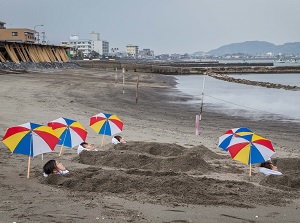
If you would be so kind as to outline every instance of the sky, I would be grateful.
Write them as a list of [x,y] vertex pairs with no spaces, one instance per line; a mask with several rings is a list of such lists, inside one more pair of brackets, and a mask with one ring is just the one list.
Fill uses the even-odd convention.
[[207,52],[227,44],[254,40],[265,41],[278,45],[290,42],[300,42],[300,31],[299,27],[300,15],[300,0],[177,0],[55,0],[0,0],[0,21],[5,22],[7,28],[35,28],[40,32],[45,32],[47,41],[53,44],[57,44],[61,41],[68,40],[70,35],[76,34],[82,39],[89,39],[89,35],[92,31],[100,33],[100,38],[109,42],[109,47],[125,51],[127,44],[137,45],[141,49],[152,49],[155,54],[190,53],[201,51]]

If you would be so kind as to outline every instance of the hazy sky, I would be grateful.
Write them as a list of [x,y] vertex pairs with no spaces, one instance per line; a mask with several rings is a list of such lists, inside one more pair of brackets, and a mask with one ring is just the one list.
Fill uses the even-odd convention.
[[57,0],[0,0],[0,21],[6,22],[6,28],[32,28],[36,25],[43,24],[45,27],[36,27],[37,31],[45,31],[48,40],[53,44],[57,44],[63,40],[68,40],[71,34],[78,34],[80,38],[89,38],[89,32],[99,32],[101,39],[109,41],[111,47],[125,50],[127,43],[138,45],[140,49],[147,48],[154,50],[155,54],[168,53],[192,53],[196,51],[208,51],[230,43],[254,40],[267,41],[279,45],[288,42],[300,42],[300,31],[299,27],[300,17],[300,0],[178,0]]

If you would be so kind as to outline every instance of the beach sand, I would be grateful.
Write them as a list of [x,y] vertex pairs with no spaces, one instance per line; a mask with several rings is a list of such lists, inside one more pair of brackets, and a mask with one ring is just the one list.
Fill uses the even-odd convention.
[[[0,114],[0,135],[2,139],[7,127],[32,122],[44,124],[60,117],[65,117],[79,121],[89,132],[87,142],[95,144],[99,151],[95,152],[83,152],[78,156],[76,149],[64,148],[61,157],[57,156],[61,147],[57,146],[54,152],[34,157],[31,161],[31,172],[30,179],[26,178],[28,157],[18,154],[12,154],[4,144],[0,144],[0,164],[1,168],[0,197],[0,222],[174,222],[299,222],[300,192],[300,177],[299,140],[300,124],[267,119],[257,120],[247,119],[219,113],[217,108],[204,106],[199,136],[195,136],[195,116],[199,113],[200,105],[189,105],[185,102],[192,98],[175,90],[175,77],[156,74],[126,72],[124,88],[122,84],[122,74],[109,71],[90,69],[46,69],[44,70],[32,70],[27,73],[0,75],[0,97],[1,101]],[[232,160],[229,154],[218,148],[218,139],[227,129],[245,126],[272,141],[277,153],[271,159],[285,175],[281,177],[276,176],[264,177],[259,173],[257,165],[252,165],[252,177],[248,176],[249,166]],[[104,146],[101,146],[102,136],[96,134],[89,126],[89,117],[102,112],[116,114],[124,123],[124,128],[121,134],[129,143],[112,146],[110,136],[104,136]],[[42,176],[42,166],[50,159],[58,159],[71,171],[66,175],[51,175],[46,178]],[[136,103],[136,81],[139,74],[139,86],[138,103]]]

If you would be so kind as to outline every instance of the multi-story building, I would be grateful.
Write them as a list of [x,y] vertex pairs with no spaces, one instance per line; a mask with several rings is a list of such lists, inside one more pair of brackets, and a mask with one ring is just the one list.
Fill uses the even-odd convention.
[[0,29],[5,29],[5,25],[6,23],[0,21]]
[[138,56],[138,48],[140,47],[131,44],[127,44],[129,45],[126,45],[126,50],[128,57],[130,57],[137,58]]
[[154,59],[155,55],[154,57],[154,51],[149,49],[144,49],[140,51],[139,50],[139,54],[138,57],[142,59]]
[[101,34],[92,32],[90,35],[90,39],[79,39],[79,38],[76,34],[70,36],[69,41],[62,41],[61,40],[60,45],[67,46],[71,48],[70,52],[71,56],[77,54],[80,50],[83,54],[83,56],[88,57],[90,56],[92,51],[99,53],[99,55],[103,56],[107,56],[109,53],[109,42],[102,40],[100,40],[100,35]]
[[0,41],[14,42],[29,43],[35,43],[35,35],[34,37],[35,32],[34,30],[25,28],[7,28],[5,27],[5,23],[0,21]]
[[108,56],[109,52],[109,42],[100,39],[100,35],[101,34],[92,32],[91,34],[90,32],[90,37],[92,41],[92,50],[98,53],[102,56]]

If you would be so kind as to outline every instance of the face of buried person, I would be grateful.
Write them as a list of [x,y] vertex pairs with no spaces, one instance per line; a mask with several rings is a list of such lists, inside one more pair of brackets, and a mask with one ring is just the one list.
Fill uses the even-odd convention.
[[56,162],[56,170],[55,171],[57,172],[66,170],[65,166],[61,163],[57,161]]

